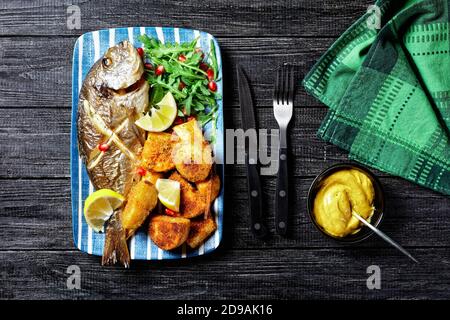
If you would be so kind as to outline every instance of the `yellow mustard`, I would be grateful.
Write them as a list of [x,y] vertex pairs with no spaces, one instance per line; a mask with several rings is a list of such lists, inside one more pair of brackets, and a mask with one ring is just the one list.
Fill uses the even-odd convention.
[[365,219],[369,221],[374,211],[373,202],[375,193],[372,182],[368,176],[362,172],[356,169],[351,169],[347,170],[342,170],[334,173],[325,179],[322,183],[314,201],[313,213],[318,224],[329,234],[335,237],[344,237],[350,234],[353,234],[359,231],[361,226],[359,221],[352,214],[352,210],[357,213]]

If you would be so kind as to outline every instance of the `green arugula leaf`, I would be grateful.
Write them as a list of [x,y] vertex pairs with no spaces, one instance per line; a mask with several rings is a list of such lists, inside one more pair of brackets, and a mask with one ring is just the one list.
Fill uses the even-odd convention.
[[[205,64],[214,71],[214,78],[217,82],[218,70],[218,65],[215,50],[214,42],[211,40],[211,51],[207,54],[207,58],[212,62],[209,65],[202,57],[202,53],[196,50],[198,39],[184,43],[162,43],[156,39],[143,35],[138,38],[143,44],[145,56],[156,68],[152,70],[146,70],[146,78],[152,88],[150,96],[150,106],[156,105],[169,90],[172,93],[177,103],[178,109],[178,116],[182,117],[192,115],[196,117],[202,127],[214,120],[213,127],[216,128],[216,123],[217,99],[220,99],[220,95],[209,90],[208,85],[207,73],[199,67],[201,64]],[[156,75],[155,70],[158,65],[163,65],[165,72],[161,75]],[[183,54],[183,60],[179,57]]]
[[212,68],[214,72],[214,79],[217,80],[218,74],[218,64],[215,49],[215,44],[213,40],[211,40],[210,43],[210,56],[211,60]]

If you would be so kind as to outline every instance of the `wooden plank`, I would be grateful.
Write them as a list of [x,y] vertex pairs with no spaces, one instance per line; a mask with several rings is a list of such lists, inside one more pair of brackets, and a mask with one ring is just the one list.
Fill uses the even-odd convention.
[[[422,264],[416,265],[377,238],[373,238],[357,246],[347,247],[325,239],[311,225],[305,209],[307,191],[313,176],[332,163],[346,159],[345,152],[316,138],[316,132],[327,110],[300,88],[297,93],[294,120],[291,131],[293,185],[291,231],[288,239],[274,235],[273,211],[275,184],[274,177],[263,177],[263,191],[268,225],[273,235],[265,241],[255,240],[248,230],[248,204],[245,174],[242,166],[227,166],[226,207],[223,244],[216,253],[191,260],[153,262],[134,262],[131,270],[100,267],[100,259],[74,250],[72,239],[69,168],[71,59],[74,42],[81,33],[107,27],[143,25],[170,25],[200,28],[217,36],[223,52],[225,91],[225,124],[227,128],[239,128],[240,124],[236,87],[235,66],[240,63],[248,73],[259,110],[257,116],[260,128],[277,128],[270,108],[275,67],[283,62],[295,63],[300,80],[321,55],[352,22],[363,14],[372,0],[269,1],[235,0],[207,2],[196,0],[174,3],[163,0],[149,2],[112,0],[86,1],[13,0],[0,3],[0,184],[0,299],[9,298],[184,299],[257,298],[348,299],[354,298],[373,299],[447,299],[450,295],[448,219],[449,198],[399,179],[380,174],[387,196],[386,216],[381,228],[406,247]],[[82,270],[82,290],[66,290],[66,267],[77,264]],[[81,6],[82,30],[66,29],[67,6],[72,3]],[[382,290],[368,290],[366,268],[373,264],[381,266]]]
[[[10,108],[1,110],[0,115],[0,143],[1,147],[0,158],[0,178],[33,178],[56,177],[70,177],[70,109],[40,109],[30,108],[25,113],[23,109]],[[332,163],[346,160],[346,152],[332,145],[324,143],[315,135],[326,112],[325,108],[296,108],[291,125],[290,135],[291,155],[291,170],[295,176],[314,176]],[[273,129],[278,128],[271,109],[259,109],[257,116],[259,128]],[[239,109],[233,108],[224,112],[225,128],[235,129],[241,126]],[[245,176],[245,169],[243,165],[228,165],[227,170],[228,175]]]
[[[182,300],[199,299],[430,299],[447,299],[450,294],[450,276],[448,272],[450,256],[449,249],[412,249],[412,254],[421,258],[422,264],[414,265],[406,259],[400,258],[393,249],[384,250],[382,256],[377,249],[340,248],[338,249],[239,251],[224,249],[205,257],[189,260],[170,261],[134,262],[130,270],[124,270],[118,267],[101,267],[99,258],[76,252],[22,251],[0,251],[0,297],[13,299],[178,299]],[[381,290],[368,290],[367,285],[367,268],[372,265],[380,266],[381,273]],[[70,264],[80,267],[81,290],[67,290],[67,280],[70,275],[65,272]]]
[[[0,57],[2,62],[0,66],[0,107],[30,108],[34,107],[57,108],[71,108],[71,92],[72,78],[71,70],[72,60],[72,52],[76,39],[72,37],[68,38],[38,37],[34,38],[20,37],[18,38],[0,38]],[[266,107],[272,105],[272,92],[276,67],[283,62],[288,62],[296,65],[297,77],[300,81],[321,55],[332,43],[334,39],[320,39],[284,38],[270,38],[255,39],[245,38],[219,39],[222,50],[225,89],[224,94],[225,107],[238,106],[237,86],[233,85],[236,81],[236,65],[240,64],[246,70],[252,85],[256,107]],[[320,106],[319,102],[310,96],[299,86],[296,96],[296,106]]]
[[[70,177],[70,109],[31,109],[26,111],[8,108],[0,111],[0,143],[1,147],[0,158],[0,178],[41,178],[50,177],[55,178]],[[335,163],[348,161],[347,152],[331,144],[324,142],[317,137],[317,131],[326,113],[326,108],[295,108],[289,132],[290,156],[290,170],[294,176],[313,177],[329,166]],[[258,124],[260,129],[267,129],[269,133],[274,129],[278,128],[271,109],[259,109],[257,115]],[[224,112],[225,129],[238,129],[241,125],[239,109],[233,108]],[[228,163],[226,167],[226,174],[230,176],[246,176],[245,166],[241,164],[232,165]],[[387,174],[374,170],[380,176],[388,176]]]
[[[76,38],[32,37],[0,38],[0,58],[2,62],[0,66],[0,107],[31,108],[37,107],[54,108],[71,108],[71,87],[72,53]],[[311,39],[282,37],[257,39],[245,38],[219,38],[222,51],[225,89],[224,96],[225,107],[238,106],[236,70],[237,63],[242,65],[249,77],[255,99],[255,106],[263,108],[272,105],[273,86],[276,67],[285,61],[295,65],[298,81],[300,81],[313,65],[332,43],[334,39]],[[306,93],[300,84],[296,96],[295,105],[301,107],[308,107],[321,105],[318,101]]]
[[[66,179],[47,180],[3,180],[0,198],[0,250],[56,249],[61,250],[73,249],[71,222],[70,180]],[[312,179],[297,178],[290,181],[292,188],[289,238],[283,238],[274,234],[274,208],[275,178],[266,178],[262,180],[266,221],[271,232],[271,236],[265,242],[254,239],[248,228],[248,203],[245,178],[228,178],[226,183],[225,196],[224,247],[237,249],[310,248],[341,247],[341,245],[323,236],[312,225],[306,211],[306,197]],[[381,228],[404,246],[411,247],[450,247],[448,215],[449,198],[431,191],[426,190],[400,179],[382,178],[381,180],[386,193],[386,204],[385,217]],[[389,247],[383,242],[375,237],[359,245],[359,247]]]
[[[1,6],[0,17],[0,35],[78,35],[88,31],[113,27],[132,26],[175,26],[201,29],[219,36],[243,37],[248,36],[281,36],[285,35],[296,36],[336,36],[340,34],[366,11],[369,4],[374,2],[370,0],[358,1],[346,0],[337,2],[332,0],[307,1],[283,0],[263,1],[241,0],[211,1],[194,0],[182,2],[169,2],[162,0],[155,0],[151,2],[146,2],[135,0],[125,2],[117,0],[84,1],[80,0],[71,1],[15,0],[13,1],[4,1]],[[81,11],[81,30],[68,30],[67,25],[67,19],[70,15],[66,11],[70,4],[78,5]]]

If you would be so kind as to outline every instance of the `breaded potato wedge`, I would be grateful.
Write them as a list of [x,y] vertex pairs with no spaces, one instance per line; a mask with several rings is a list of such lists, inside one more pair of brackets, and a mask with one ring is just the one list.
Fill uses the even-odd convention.
[[204,140],[202,132],[198,123],[195,119],[186,122],[182,124],[177,125],[173,127],[173,130],[183,143],[194,144],[197,142],[195,141],[201,142]]
[[197,183],[196,185],[198,192],[200,192],[207,200],[209,197],[209,201],[210,205],[218,196],[220,191],[221,184],[220,179],[218,175],[214,174],[210,179],[203,181]]
[[191,221],[189,235],[186,242],[192,249],[196,248],[200,245],[213,233],[214,233],[217,228],[216,224],[213,218],[209,217],[211,218],[206,219],[196,220]]
[[201,181],[207,178],[210,172],[213,163],[211,146],[209,144],[204,138],[201,130],[196,120],[193,119],[185,123],[173,127],[173,130],[179,139],[174,148],[174,160],[177,171],[187,180],[193,182]]
[[212,154],[212,150],[209,144],[205,140],[200,144],[191,145],[186,143],[179,143],[175,146],[174,155],[174,160],[177,171],[186,179],[191,182],[198,182],[206,179],[210,173],[213,163]]
[[173,150],[174,142],[172,139],[172,134],[161,132],[149,132],[141,154],[141,157],[146,168],[146,169],[151,170],[157,172],[166,172],[175,168],[175,165],[173,159]]
[[197,188],[195,188],[177,172],[173,172],[169,179],[180,182],[180,216],[191,219],[202,215],[205,211],[217,197],[220,191],[220,178],[216,175],[209,179],[196,184]]
[[152,210],[156,207],[158,199],[156,189],[154,185],[145,180],[141,180],[132,187],[127,197],[127,201],[123,210],[120,215],[122,226],[126,232],[126,237],[128,238],[141,226]]
[[180,182],[180,215],[185,218],[193,218],[198,216],[204,213],[205,209],[205,200],[201,193],[197,192],[194,187],[177,172],[175,172],[170,175],[169,179]]
[[149,229],[149,233],[150,237],[155,244],[160,248],[164,250],[172,250],[178,247],[184,243],[189,236],[190,226],[190,220],[185,218],[179,217],[174,217],[163,215],[159,215],[153,217],[150,222]]

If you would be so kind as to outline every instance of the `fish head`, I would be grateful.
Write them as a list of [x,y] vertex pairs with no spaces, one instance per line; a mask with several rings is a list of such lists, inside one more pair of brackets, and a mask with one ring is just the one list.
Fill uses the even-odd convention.
[[97,79],[101,81],[102,86],[115,90],[125,89],[131,86],[140,80],[143,74],[144,70],[143,62],[141,57],[136,49],[129,41],[125,40],[108,49],[100,61],[100,65],[97,74]]

